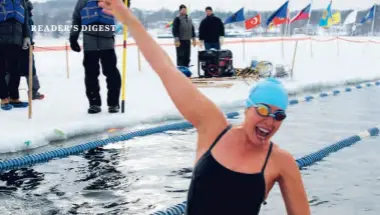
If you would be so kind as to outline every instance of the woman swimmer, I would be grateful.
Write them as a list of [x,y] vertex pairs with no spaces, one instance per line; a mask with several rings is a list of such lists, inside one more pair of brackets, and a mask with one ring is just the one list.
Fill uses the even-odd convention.
[[299,170],[293,157],[287,152],[281,149],[270,141],[271,137],[276,133],[286,116],[285,112],[287,108],[288,100],[287,93],[280,82],[274,79],[269,79],[259,83],[251,90],[246,102],[245,120],[242,125],[234,127],[230,125],[221,110],[205,96],[177,69],[163,49],[154,41],[137,19],[121,0],[100,0],[99,4],[107,14],[113,15],[120,21],[127,26],[144,56],[163,83],[169,95],[180,112],[198,131],[195,166],[189,190],[186,213],[188,215],[246,215],[258,214],[262,203],[264,202],[274,184],[279,183],[288,214],[295,215],[310,215],[310,210],[306,194]]

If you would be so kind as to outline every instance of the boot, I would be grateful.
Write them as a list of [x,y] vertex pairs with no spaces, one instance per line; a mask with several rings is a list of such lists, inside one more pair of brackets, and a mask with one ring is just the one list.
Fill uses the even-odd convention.
[[109,113],[118,113],[120,109],[121,108],[117,105],[118,106],[109,106],[109,110],[108,108]]
[[14,107],[13,106],[9,104],[9,100],[7,99],[2,99],[1,102],[1,109],[3,110],[7,110],[5,111],[10,110]]
[[9,102],[10,100],[9,104],[13,106],[15,108],[24,108],[28,107],[29,103],[27,102],[23,102],[18,99],[10,99]]
[[91,105],[89,109],[88,108],[88,113],[91,114],[96,114],[100,112],[101,112],[101,107],[96,105]]
[[40,100],[44,99],[45,96],[43,96],[45,95],[38,92],[37,92],[33,94],[32,99],[33,100]]

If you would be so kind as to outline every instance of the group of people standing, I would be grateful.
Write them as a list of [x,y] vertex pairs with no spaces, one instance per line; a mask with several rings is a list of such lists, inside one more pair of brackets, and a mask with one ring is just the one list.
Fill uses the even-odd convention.
[[[176,51],[177,57],[177,66],[189,67],[191,54],[191,43],[194,47],[197,45],[195,29],[192,19],[188,16],[187,11],[187,7],[183,4],[179,6],[179,15],[174,19],[172,29],[172,33],[175,40]],[[206,16],[201,22],[199,26],[198,36],[199,38],[199,46],[207,50],[212,49],[220,50],[222,44],[223,44],[225,33],[224,25],[220,18],[214,15],[213,10],[210,6],[205,8]]]
[[[69,40],[71,49],[76,52],[81,52],[81,47],[78,42],[81,31],[83,34],[83,63],[85,78],[86,95],[89,103],[88,114],[95,114],[101,112],[102,103],[98,78],[100,74],[100,62],[102,71],[106,78],[108,92],[107,97],[108,113],[118,113],[120,108],[119,100],[121,89],[121,76],[117,66],[117,57],[115,51],[115,34],[114,30],[115,20],[113,16],[105,14],[98,5],[99,0],[78,0],[75,6],[72,17],[72,26],[77,26],[77,28],[71,28]],[[4,0],[4,3],[0,2],[0,89],[1,109],[6,110],[10,110],[14,108],[28,107],[28,102],[20,101],[19,94],[20,77],[24,76],[28,79],[29,67],[29,47],[34,44],[33,39],[32,25],[34,24],[32,18],[32,12],[33,6],[30,0]],[[189,67],[191,51],[191,45],[196,46],[197,44],[195,30],[192,20],[187,14],[187,9],[185,5],[180,5],[179,10],[179,15],[174,19],[172,28],[177,54],[177,65]],[[207,50],[213,48],[219,50],[223,42],[224,34],[224,25],[220,18],[215,16],[211,7],[206,7],[205,11],[207,15],[200,24],[199,29],[199,45]],[[40,87],[33,55],[33,99],[43,99],[44,95],[38,92]],[[90,28],[82,29],[83,25],[90,26]]]
[[[34,44],[33,39],[33,33],[30,28],[33,24],[32,16],[33,4],[28,0],[3,0],[0,4],[0,88],[1,110],[10,110],[14,108],[24,108],[28,106],[28,102],[20,101],[19,88],[21,76],[25,76],[27,78],[27,82],[29,85],[29,48]],[[33,55],[33,69],[32,84],[33,82],[32,97],[33,100],[39,99],[43,99],[45,95],[38,93],[40,86],[35,66],[34,57]]]

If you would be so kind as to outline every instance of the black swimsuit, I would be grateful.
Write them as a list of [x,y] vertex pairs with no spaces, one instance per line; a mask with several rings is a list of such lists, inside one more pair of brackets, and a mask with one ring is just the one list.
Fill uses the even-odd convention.
[[186,215],[255,215],[259,213],[261,206],[265,199],[266,186],[264,176],[264,171],[269,157],[272,150],[272,142],[270,145],[268,153],[263,167],[261,172],[252,174],[240,173],[229,170],[216,161],[210,152],[220,139],[232,126],[230,124],[215,140],[208,151],[201,157],[195,167],[189,190],[187,202]]

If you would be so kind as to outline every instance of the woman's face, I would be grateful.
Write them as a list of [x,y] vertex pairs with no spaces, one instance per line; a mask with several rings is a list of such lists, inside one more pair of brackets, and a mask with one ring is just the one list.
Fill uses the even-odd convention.
[[[246,110],[245,114],[244,129],[248,138],[253,144],[258,145],[269,143],[271,138],[278,130],[282,123],[282,121],[275,120],[273,116],[263,116],[259,114],[269,110],[269,113],[273,114],[277,111],[282,111],[279,108],[271,105],[265,105],[263,106],[255,107],[251,107]],[[259,109],[263,107],[265,109]]]

